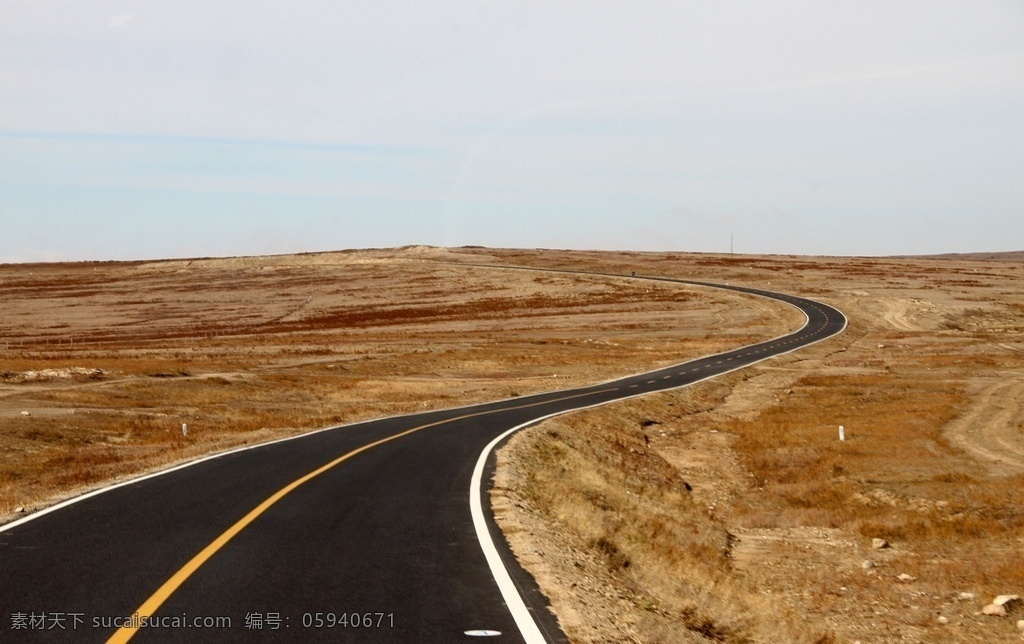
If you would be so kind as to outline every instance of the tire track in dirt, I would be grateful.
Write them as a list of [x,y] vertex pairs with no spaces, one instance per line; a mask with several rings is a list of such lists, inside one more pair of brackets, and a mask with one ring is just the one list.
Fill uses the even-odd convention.
[[885,309],[879,313],[880,318],[890,327],[899,331],[908,331],[917,332],[923,330],[922,326],[913,320],[926,309],[927,303],[922,301],[904,298],[885,298],[880,300]]
[[1013,475],[1024,471],[1024,377],[1015,376],[1003,377],[983,387],[973,404],[962,414],[946,426],[943,433],[951,444],[988,463],[993,475]]

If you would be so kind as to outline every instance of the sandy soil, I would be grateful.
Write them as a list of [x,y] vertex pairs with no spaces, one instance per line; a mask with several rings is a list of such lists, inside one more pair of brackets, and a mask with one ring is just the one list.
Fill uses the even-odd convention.
[[971,385],[977,390],[972,392],[973,403],[954,421],[944,429],[948,440],[986,465],[992,473],[1007,476],[1024,472],[1024,392],[1024,378],[1016,371],[994,375]]

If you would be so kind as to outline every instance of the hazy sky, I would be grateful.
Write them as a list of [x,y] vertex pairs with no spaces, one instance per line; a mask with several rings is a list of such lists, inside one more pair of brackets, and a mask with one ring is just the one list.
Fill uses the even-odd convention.
[[866,255],[1024,249],[1024,0],[793,2],[545,0],[318,1],[0,0],[0,261],[143,258],[276,253],[414,244],[698,251],[727,251],[733,234],[736,252]]

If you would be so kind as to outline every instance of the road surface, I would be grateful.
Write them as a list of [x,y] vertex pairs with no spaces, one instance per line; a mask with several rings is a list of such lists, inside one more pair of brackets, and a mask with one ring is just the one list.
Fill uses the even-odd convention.
[[597,385],[461,408],[369,421],[219,455],[88,495],[0,528],[0,641],[250,641],[455,642],[459,641],[556,642],[565,640],[532,578],[519,567],[491,516],[486,488],[493,470],[493,448],[515,429],[561,413],[694,383],[817,342],[844,330],[847,319],[838,310],[808,299],[738,287],[718,286],[784,301],[805,312],[808,323],[789,335],[693,361]]

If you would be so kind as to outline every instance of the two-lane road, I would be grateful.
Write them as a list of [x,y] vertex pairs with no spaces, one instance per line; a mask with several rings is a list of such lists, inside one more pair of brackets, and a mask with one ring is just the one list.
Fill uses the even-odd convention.
[[219,455],[83,497],[0,528],[0,641],[100,641],[104,640],[231,641],[270,639],[283,641],[448,642],[464,640],[468,631],[500,632],[495,641],[560,641],[565,640],[532,578],[519,567],[491,518],[486,486],[493,467],[493,447],[518,428],[561,413],[693,383],[817,342],[842,331],[847,321],[840,311],[812,300],[751,289],[718,286],[785,301],[806,313],[807,324],[789,335],[693,361],[592,386],[461,408],[364,422]]

